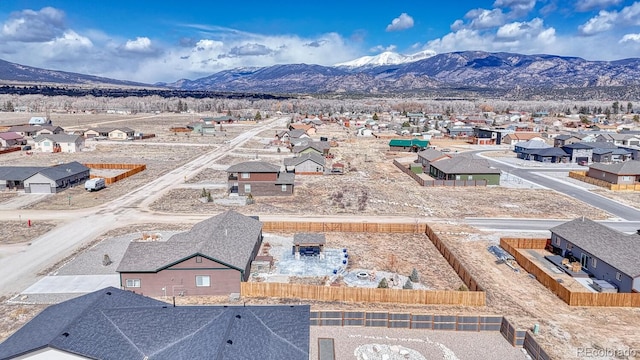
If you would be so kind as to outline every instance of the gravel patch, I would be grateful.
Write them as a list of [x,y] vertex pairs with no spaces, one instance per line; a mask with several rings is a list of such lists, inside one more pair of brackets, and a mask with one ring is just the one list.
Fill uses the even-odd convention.
[[[335,354],[338,359],[382,359],[384,351],[391,355],[386,359],[441,359],[454,360],[463,359],[467,360],[506,359],[528,359],[522,348],[512,347],[499,332],[466,332],[405,329],[373,328],[359,327],[327,327],[311,326],[310,359],[318,359],[318,338],[334,338]],[[409,357],[405,357],[405,352],[400,356],[400,350],[405,350]],[[378,352],[370,351],[378,348]]]

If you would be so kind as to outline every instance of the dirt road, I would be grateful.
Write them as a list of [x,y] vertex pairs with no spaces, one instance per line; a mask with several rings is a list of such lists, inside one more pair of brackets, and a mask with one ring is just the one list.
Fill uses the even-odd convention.
[[[34,282],[42,271],[52,266],[75,250],[88,243],[101,234],[115,227],[120,227],[150,219],[157,222],[157,216],[149,213],[145,216],[145,207],[167,192],[183,183],[189,178],[197,174],[204,166],[225,156],[260,132],[285,125],[287,118],[274,118],[238,136],[229,142],[150,182],[111,202],[92,208],[66,212],[28,211],[4,210],[0,211],[0,220],[14,220],[18,217],[25,219],[52,219],[61,220],[63,224],[35,240],[21,251],[1,258],[0,265],[0,296],[9,296],[22,290]],[[174,221],[176,217],[166,216]]]

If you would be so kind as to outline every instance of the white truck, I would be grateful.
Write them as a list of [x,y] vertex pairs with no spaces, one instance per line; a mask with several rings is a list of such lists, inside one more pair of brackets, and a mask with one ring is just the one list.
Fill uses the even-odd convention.
[[104,178],[94,178],[87,180],[85,183],[85,189],[88,191],[97,191],[106,187]]

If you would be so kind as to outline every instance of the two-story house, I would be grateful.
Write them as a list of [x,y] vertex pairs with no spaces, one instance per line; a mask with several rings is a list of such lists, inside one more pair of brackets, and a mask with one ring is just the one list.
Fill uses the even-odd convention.
[[249,161],[236,164],[229,167],[226,171],[228,175],[228,189],[230,194],[236,194],[242,196],[246,196],[250,194],[253,196],[275,196],[292,195],[294,191],[294,184],[295,174],[282,171],[281,166],[259,161]]

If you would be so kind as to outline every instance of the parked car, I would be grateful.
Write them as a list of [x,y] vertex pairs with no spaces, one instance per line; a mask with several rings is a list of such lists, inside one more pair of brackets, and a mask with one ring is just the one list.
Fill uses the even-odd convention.
[[584,166],[588,166],[588,161],[584,160],[580,161],[579,160],[578,165]]
[[440,151],[444,153],[451,152],[451,149],[447,148],[442,149]]
[[28,151],[33,149],[32,148],[30,145],[26,145],[22,147],[23,152],[24,151]]

